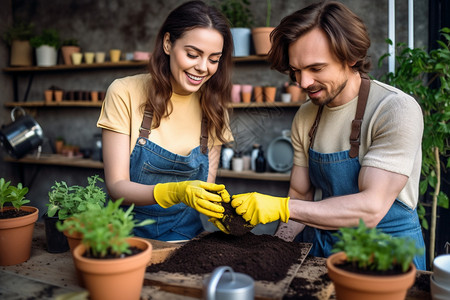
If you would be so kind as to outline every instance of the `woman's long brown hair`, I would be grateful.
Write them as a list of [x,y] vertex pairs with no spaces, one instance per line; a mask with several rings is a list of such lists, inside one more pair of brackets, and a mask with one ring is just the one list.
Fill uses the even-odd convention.
[[200,89],[201,96],[200,101],[203,114],[207,119],[208,128],[210,132],[214,132],[216,137],[223,143],[227,142],[224,137],[224,133],[228,123],[226,111],[231,100],[231,79],[232,55],[233,47],[232,38],[227,19],[215,8],[207,5],[201,1],[191,1],[181,5],[171,12],[163,24],[157,36],[153,53],[149,65],[149,71],[151,78],[149,87],[147,104],[149,104],[153,112],[154,128],[159,127],[162,118],[170,115],[172,109],[170,101],[172,94],[172,86],[170,80],[171,75],[169,61],[169,57],[163,50],[163,40],[166,33],[170,34],[170,40],[172,44],[178,39],[182,37],[187,31],[197,28],[212,28],[218,31],[223,37],[223,48],[217,71]]

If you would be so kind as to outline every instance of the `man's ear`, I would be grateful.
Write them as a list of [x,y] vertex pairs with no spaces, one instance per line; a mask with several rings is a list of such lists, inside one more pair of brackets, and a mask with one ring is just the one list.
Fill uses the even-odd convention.
[[166,32],[163,39],[163,51],[168,55],[170,55],[171,45],[170,37],[170,33]]

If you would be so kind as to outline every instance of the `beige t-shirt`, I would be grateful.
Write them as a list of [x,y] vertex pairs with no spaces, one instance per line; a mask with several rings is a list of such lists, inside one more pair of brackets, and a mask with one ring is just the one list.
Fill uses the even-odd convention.
[[[150,74],[141,74],[117,79],[108,88],[97,125],[98,127],[125,134],[130,136],[130,155],[133,150],[139,134],[139,129],[141,125],[143,117],[143,110],[142,105],[145,104],[147,97],[148,83],[150,78]],[[189,95],[180,95],[173,93],[171,100],[173,106],[173,110],[169,117],[162,119],[159,127],[152,130],[148,139],[169,151],[181,155],[188,155],[191,150],[200,145],[201,126],[202,112],[198,93],[194,93]],[[222,143],[215,136],[214,132],[209,131],[208,146],[220,145]],[[225,137],[228,142],[233,139],[230,129],[225,131]]]
[[[377,81],[371,81],[370,91],[361,129],[361,141],[358,158],[361,166],[370,166],[408,176],[408,180],[405,186],[397,198],[411,208],[415,208],[418,201],[418,188],[420,179],[422,155],[421,148],[423,129],[423,118],[421,108],[415,99],[395,88]],[[335,107],[324,107],[315,138],[313,150],[323,153],[332,153],[350,149],[349,137],[351,130],[351,123],[355,115],[358,96],[351,101],[341,106]],[[310,141],[308,134],[317,114],[318,106],[308,102],[301,106],[294,119],[292,126],[292,142],[294,149],[294,164],[303,167],[308,167],[308,150]]]

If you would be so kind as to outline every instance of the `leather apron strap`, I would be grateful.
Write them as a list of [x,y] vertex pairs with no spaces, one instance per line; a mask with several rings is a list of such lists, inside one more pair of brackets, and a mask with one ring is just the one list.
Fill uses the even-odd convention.
[[[348,155],[352,158],[358,157],[359,152],[361,127],[367,101],[370,88],[370,80],[366,74],[361,74],[361,83],[359,92],[358,97],[358,101],[354,120],[352,121],[350,139],[350,143],[351,147]],[[310,142],[310,148],[314,147],[313,146],[315,137],[320,119],[323,109],[323,105],[319,107],[316,118],[309,132]]]
[[[141,125],[139,129],[139,137],[145,138],[149,139],[148,138],[151,132],[151,128],[153,116],[153,112],[148,104],[147,103],[145,109],[143,119]],[[202,153],[206,155],[207,154],[208,144],[208,133],[207,120],[205,116],[202,117],[201,126],[200,149]]]

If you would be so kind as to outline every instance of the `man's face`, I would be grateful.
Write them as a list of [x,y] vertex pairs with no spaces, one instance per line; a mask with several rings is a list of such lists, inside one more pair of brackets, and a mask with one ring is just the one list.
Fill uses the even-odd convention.
[[331,51],[329,42],[326,35],[321,29],[316,28],[302,36],[296,41],[290,45],[288,50],[290,66],[295,75],[296,80],[307,93],[312,102],[317,105],[339,106],[353,99],[354,98],[353,91],[348,85],[348,80],[354,73],[350,66],[344,62],[339,61]]

